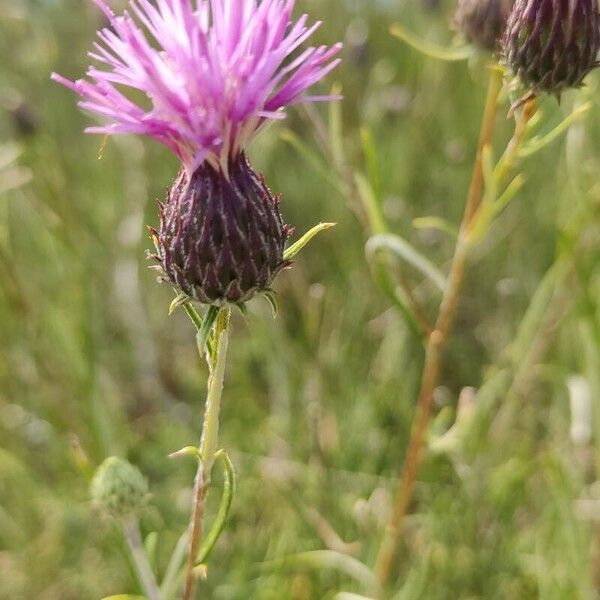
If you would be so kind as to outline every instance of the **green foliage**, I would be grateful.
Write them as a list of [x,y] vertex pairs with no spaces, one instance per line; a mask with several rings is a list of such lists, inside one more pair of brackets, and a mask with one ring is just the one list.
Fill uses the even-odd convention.
[[[234,315],[219,443],[228,450],[239,478],[227,523],[211,554],[203,597],[219,600],[265,600],[370,597],[370,573],[353,561],[373,565],[405,450],[422,366],[422,322],[433,319],[464,204],[484,101],[486,70],[477,60],[442,62],[426,58],[388,33],[393,22],[403,24],[393,32],[447,58],[463,58],[472,51],[454,47],[448,25],[452,5],[429,11],[418,3],[313,2],[322,40],[346,39],[344,63],[338,75],[345,100],[329,109],[299,110],[264,134],[250,151],[274,190],[282,193],[285,219],[303,233],[320,221],[337,222],[337,227],[305,247],[292,268],[275,282],[280,313],[275,324],[264,299],[250,301],[246,317]],[[99,519],[88,498],[87,473],[110,455],[127,455],[149,479],[151,498],[140,523],[154,555],[158,579],[172,588],[178,572],[168,562],[187,524],[195,462],[167,458],[174,449],[198,442],[207,372],[197,355],[194,326],[202,328],[202,316],[187,304],[167,318],[173,290],[157,283],[143,255],[150,245],[143,224],[156,225],[156,205],[178,168],[162,148],[131,138],[109,139],[98,162],[100,139],[81,135],[87,119],[76,111],[72,95],[48,81],[52,69],[76,77],[84,72],[87,50],[100,17],[92,2],[9,0],[0,13],[0,299],[0,598],[82,599],[141,593],[119,532]],[[566,92],[560,104],[544,98],[519,155],[502,155],[514,123],[499,115],[497,145],[487,150],[485,235],[475,240],[456,327],[448,347],[428,453],[406,527],[391,597],[399,600],[463,598],[593,598],[598,594],[597,543],[600,413],[600,189],[600,113],[597,75],[582,90]],[[568,380],[574,374],[583,376],[590,389],[592,440],[571,440]],[[208,507],[208,528],[218,517],[226,479],[217,473]],[[512,174],[525,173],[527,179],[499,178],[497,169],[508,157]],[[365,257],[365,243],[376,240],[378,265]]]

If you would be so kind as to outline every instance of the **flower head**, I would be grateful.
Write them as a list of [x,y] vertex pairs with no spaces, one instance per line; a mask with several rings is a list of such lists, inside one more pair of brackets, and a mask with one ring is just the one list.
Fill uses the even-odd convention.
[[[226,170],[230,159],[241,152],[255,133],[268,121],[283,118],[282,110],[289,104],[326,99],[304,95],[306,90],[334,68],[339,60],[334,58],[341,45],[313,47],[300,51],[300,47],[318,28],[319,22],[309,27],[306,15],[291,23],[294,0],[157,0],[130,0],[130,10],[117,17],[104,0],[94,0],[109,20],[110,26],[100,30],[91,55],[103,68],[89,67],[87,80],[72,81],[53,73],[53,79],[76,91],[82,98],[80,106],[107,119],[108,124],[88,128],[87,132],[109,134],[130,133],[148,135],[168,147],[179,157],[188,173],[192,174],[205,160]],[[139,90],[147,96],[148,102],[143,106],[126,95],[125,89]]]
[[472,42],[484,50],[493,51],[497,49],[500,43],[513,0],[458,0],[454,21],[458,29]]
[[110,517],[123,517],[140,511],[145,505],[148,495],[148,483],[140,471],[126,460],[113,456],[106,459],[97,469],[92,480],[90,490],[93,503]]
[[598,12],[597,0],[517,0],[509,17],[504,40],[504,56],[508,65],[525,86],[529,87],[533,93],[546,92],[559,94],[567,88],[580,86],[586,76],[597,64],[597,59],[600,48],[600,16]]
[[183,170],[161,206],[160,227],[152,232],[157,251],[153,258],[157,262],[163,278],[192,299],[205,304],[243,303],[259,292],[267,290],[275,276],[289,264],[283,257],[285,245],[291,230],[283,221],[279,211],[279,198],[272,195],[263,178],[255,173],[243,153],[230,161],[227,177],[208,163],[203,163],[190,178]]

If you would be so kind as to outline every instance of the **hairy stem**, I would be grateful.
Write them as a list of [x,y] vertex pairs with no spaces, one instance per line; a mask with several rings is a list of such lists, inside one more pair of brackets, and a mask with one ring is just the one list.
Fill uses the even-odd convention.
[[136,517],[131,517],[123,520],[122,525],[124,535],[141,585],[148,600],[161,600],[161,595],[153,572],[150,566],[143,544],[138,522]]
[[191,519],[189,528],[190,532],[188,558],[184,596],[184,600],[192,600],[195,586],[195,576],[194,569],[202,538],[203,522],[207,497],[211,479],[211,474],[218,442],[220,404],[224,378],[228,340],[228,332],[230,316],[230,309],[226,308],[220,311],[216,319],[213,352],[209,354],[209,365],[210,371],[204,421],[199,448],[201,457],[195,479],[193,505]]
[[450,274],[433,330],[428,338],[420,391],[418,397],[416,414],[412,425],[411,434],[399,487],[394,501],[392,517],[384,536],[377,559],[376,574],[380,586],[384,588],[389,580],[401,533],[404,520],[412,498],[417,475],[421,462],[423,448],[432,407],[434,391],[438,384],[443,350],[453,324],[464,278],[469,247],[469,234],[482,200],[484,184],[483,161],[484,150],[491,143],[498,106],[498,99],[502,86],[502,76],[498,69],[493,68],[490,77],[486,104],[481,129],[478,150],[462,223],[450,270]]

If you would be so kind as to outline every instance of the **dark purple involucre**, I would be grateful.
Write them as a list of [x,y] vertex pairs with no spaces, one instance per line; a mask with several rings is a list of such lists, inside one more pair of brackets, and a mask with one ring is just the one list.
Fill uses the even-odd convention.
[[513,0],[458,0],[454,21],[457,28],[472,42],[484,50],[493,51],[499,47],[513,2]]
[[230,160],[227,174],[205,162],[190,177],[182,170],[161,207],[159,231],[152,231],[158,251],[154,257],[163,272],[163,278],[192,299],[205,304],[243,303],[251,299],[256,293],[267,290],[275,276],[289,264],[283,257],[284,248],[291,231],[283,222],[279,209],[279,198],[272,195],[263,178],[255,173],[243,153]]
[[600,47],[600,17],[598,11],[597,0],[517,0],[509,17],[504,40],[504,56],[507,64],[520,79],[522,83],[536,93],[545,92],[559,94],[567,88],[580,86],[588,73],[597,66],[597,58]]

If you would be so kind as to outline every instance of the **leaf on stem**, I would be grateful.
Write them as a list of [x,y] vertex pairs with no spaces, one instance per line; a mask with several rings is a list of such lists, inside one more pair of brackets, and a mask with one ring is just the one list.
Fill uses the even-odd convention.
[[158,532],[153,531],[148,534],[144,540],[144,546],[148,560],[152,568],[155,569],[157,564],[157,554],[158,536]]
[[202,318],[191,302],[184,303],[184,308],[190,319],[193,323],[197,331],[201,328],[202,324]]
[[180,293],[174,298],[169,307],[168,314],[170,317],[174,313],[176,309],[190,301],[189,298],[185,293]]
[[168,458],[177,458],[183,456],[191,456],[198,459],[200,462],[202,459],[202,455],[200,451],[197,447],[193,446],[188,446],[170,454]]
[[575,123],[583,119],[592,106],[592,102],[588,102],[574,110],[560,123],[548,133],[542,136],[537,136],[533,138],[526,144],[522,147],[518,153],[519,158],[526,158],[538,152],[553,142],[564,133]]
[[468,60],[474,53],[473,47],[467,45],[456,47],[446,47],[435,44],[419,39],[397,22],[390,27],[390,34],[401,40],[425,56],[439,60],[450,62]]
[[381,187],[379,171],[379,164],[375,141],[372,132],[369,128],[363,127],[361,130],[361,138],[363,150],[366,162],[369,179],[374,195],[377,200],[378,204],[380,204],[381,192]]
[[458,230],[451,224],[447,221],[439,217],[431,216],[427,217],[414,218],[413,225],[416,229],[427,229],[436,230],[447,234],[453,238],[458,238]]
[[278,307],[276,298],[275,293],[271,290],[267,290],[262,294],[268,302],[271,308],[272,312],[273,318],[276,318],[278,314]]
[[401,237],[394,234],[373,235],[368,241],[366,245],[366,251],[368,256],[372,256],[379,251],[384,249],[389,251],[416,269],[443,292],[446,286],[446,278],[438,268],[427,258]]
[[373,279],[378,286],[396,309],[400,312],[405,322],[418,337],[425,337],[428,333],[427,329],[422,326],[412,307],[409,299],[403,289],[394,285],[385,263],[380,256],[366,256],[371,270]]
[[208,344],[211,331],[219,313],[219,307],[211,305],[208,309],[205,315],[201,326],[197,333],[196,339],[199,352],[200,352],[201,357],[206,349],[210,349]]
[[287,129],[282,131],[280,135],[281,139],[291,145],[305,160],[313,169],[316,172],[341,194],[346,195],[343,185],[338,178],[331,174],[331,170],[324,164],[320,157],[308,148],[300,139],[296,134]]
[[331,228],[335,226],[335,223],[320,223],[311,229],[296,242],[284,251],[283,258],[286,261],[291,259],[297,255],[316,235],[323,231]]
[[368,179],[361,173],[355,173],[355,181],[357,189],[369,222],[369,227],[372,232],[376,234],[383,234],[388,232],[388,228],[380,201]]
[[494,219],[501,214],[508,205],[514,199],[525,183],[526,179],[524,175],[518,174],[510,183],[505,190],[494,202],[487,204],[483,204],[478,214],[469,234],[469,242],[474,244],[483,239]]
[[201,567],[208,557],[222,533],[232,505],[235,492],[236,482],[235,470],[232,462],[228,454],[223,450],[219,450],[214,456],[221,461],[224,471],[224,475],[223,494],[217,515],[213,526],[200,550],[196,559],[196,567]]

